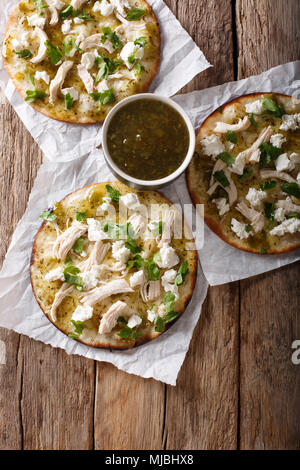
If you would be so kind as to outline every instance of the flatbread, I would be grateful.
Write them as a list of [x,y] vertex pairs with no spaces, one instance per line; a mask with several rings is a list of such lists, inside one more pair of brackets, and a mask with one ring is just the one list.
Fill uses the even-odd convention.
[[[59,18],[58,24],[50,25],[51,17],[49,8],[42,9],[42,15],[36,21],[40,18],[46,17],[46,24],[42,29],[46,33],[51,44],[59,48],[63,53],[61,61],[56,65],[52,65],[48,56],[38,64],[31,63],[32,58],[23,59],[16,52],[17,47],[21,53],[25,50],[29,51],[36,57],[41,43],[34,27],[29,25],[27,19],[38,15],[36,6],[33,0],[27,0],[19,3],[9,17],[3,42],[2,53],[5,67],[21,96],[26,100],[28,90],[37,90],[46,93],[46,97],[29,103],[33,108],[51,118],[61,121],[84,124],[103,122],[113,105],[128,96],[138,93],[146,92],[157,72],[160,58],[160,32],[158,22],[151,8],[145,0],[120,0],[121,6],[125,5],[123,14],[126,16],[130,8],[138,8],[143,10],[147,13],[137,21],[128,21],[115,10],[109,16],[102,16],[99,11],[94,11],[95,5],[102,5],[93,0],[87,3],[83,2],[80,11],[93,18],[95,21],[82,20],[79,16],[71,16],[65,20],[59,16],[66,6],[71,5],[71,1],[49,0],[49,5],[61,5],[56,11]],[[92,89],[88,90],[79,75],[77,67],[80,63],[87,64],[82,58],[86,53],[97,54],[114,61],[121,61],[120,55],[125,45],[132,43],[141,37],[146,39],[144,47],[138,46],[139,51],[131,55],[133,62],[135,56],[143,53],[143,57],[135,60],[130,69],[126,66],[124,62],[107,76],[103,75],[98,82],[96,77],[101,67],[95,64],[86,70],[90,77]],[[62,90],[76,89],[71,96],[78,94],[78,99],[74,101],[71,109],[66,109],[65,97],[59,88],[56,100],[51,105],[50,94],[50,84],[55,77],[60,66],[69,60],[74,64],[67,74],[62,86]],[[110,27],[118,36],[122,43],[119,49],[109,52],[101,45],[81,50],[83,40],[95,34],[103,33],[103,27]],[[90,92],[101,93],[113,89],[114,101],[107,104],[102,104],[91,97]],[[73,41],[74,47],[66,51],[63,44],[66,39]],[[46,72],[47,85],[43,78],[34,78],[34,84],[32,78],[36,76],[36,72],[42,73]],[[111,50],[112,46],[111,42],[108,38],[104,45]],[[94,62],[91,54],[88,59]],[[83,22],[75,25],[74,21]],[[66,28],[64,34],[61,27]]]
[[[49,281],[44,278],[50,272],[57,268],[66,269],[65,261],[56,259],[53,254],[53,247],[58,234],[77,221],[75,220],[77,212],[83,212],[90,218],[95,217],[104,227],[105,221],[111,220],[111,214],[106,212],[101,216],[96,217],[97,209],[102,202],[102,198],[107,196],[106,184],[110,185],[124,195],[130,193],[138,194],[139,202],[149,208],[151,204],[165,205],[166,215],[172,203],[161,194],[153,191],[141,192],[135,191],[119,182],[100,183],[85,187],[69,195],[59,203],[55,205],[54,213],[57,217],[54,222],[44,221],[34,241],[31,265],[31,280],[33,291],[37,301],[47,318],[59,329],[67,335],[74,333],[74,326],[71,321],[72,316],[82,297],[88,294],[87,290],[80,291],[73,289],[72,293],[62,301],[57,310],[55,321],[51,315],[51,309],[55,296],[63,284],[62,280]],[[166,311],[162,306],[166,292],[160,282],[159,298],[143,302],[140,292],[140,286],[133,287],[134,292],[113,295],[94,305],[93,318],[85,322],[86,327],[77,340],[87,345],[99,348],[128,349],[152,340],[161,335],[155,327],[158,316],[165,316]],[[183,284],[178,287],[178,298],[175,302],[173,310],[179,314],[183,313],[192,295],[195,283],[197,264],[197,256],[190,230],[185,223],[184,238],[171,240],[170,244],[174,249],[179,258],[178,263],[172,268],[177,272],[182,263],[186,261],[188,265],[189,271],[184,280]],[[98,333],[100,321],[107,310],[117,301],[125,302],[129,309],[124,313],[125,323],[117,323],[111,333],[103,334]],[[134,267],[127,271],[107,272],[98,267],[100,271],[98,286],[116,279],[121,278],[130,284],[130,277],[140,269]],[[136,338],[121,339],[118,335],[133,313],[138,314],[142,319],[142,323],[133,330],[141,335]],[[157,240],[147,239],[146,235],[141,235],[135,241],[144,250],[140,253],[147,260],[152,257],[159,249],[157,244],[161,238]],[[83,256],[77,255],[72,249],[68,254],[72,259],[71,264],[78,266],[84,261],[88,259],[95,244],[89,241],[90,233],[86,233],[81,237],[85,239]],[[112,267],[118,262],[113,256],[111,247],[100,264]],[[149,321],[148,310],[156,314],[156,318]],[[111,203],[117,212],[117,222],[119,217],[119,205]],[[104,243],[113,243],[115,240],[103,240]],[[168,269],[161,269],[161,278]],[[166,329],[174,322],[164,324]],[[130,253],[130,260],[136,255]],[[148,282],[146,273],[144,282]],[[129,215],[136,213],[129,211]]]
[[[282,185],[288,183],[275,175],[262,179],[260,171],[268,170],[275,171],[279,161],[276,157],[268,163],[259,149],[256,155],[258,162],[246,162],[243,171],[248,170],[252,173],[247,176],[235,173],[226,163],[223,169],[231,178],[237,190],[237,199],[224,214],[220,215],[217,205],[212,200],[226,198],[224,202],[228,203],[228,196],[220,184],[210,196],[207,192],[216,181],[212,175],[215,163],[219,160],[219,164],[223,163],[216,155],[224,150],[235,159],[242,152],[251,147],[263,130],[271,126],[270,135],[280,134],[279,138],[271,137],[271,141],[280,141],[281,153],[286,155],[289,161],[291,153],[294,164],[283,171],[289,180],[295,184],[299,183],[300,157],[300,101],[292,97],[275,93],[256,93],[249,95],[242,96],[228,103],[214,112],[204,121],[197,134],[196,152],[187,172],[187,182],[190,194],[194,204],[205,204],[205,221],[212,231],[226,242],[235,247],[246,251],[261,254],[276,254],[291,251],[300,247],[299,219],[293,218],[293,231],[278,235],[280,230],[275,228],[282,224],[292,224],[286,221],[291,214],[297,212],[295,217],[299,217],[300,209],[300,199],[282,191]],[[256,126],[252,123],[245,131],[236,131],[237,143],[228,141],[226,133],[215,132],[216,123],[221,122],[235,124],[247,116],[255,120]],[[246,204],[248,209],[254,209],[258,212],[265,214],[266,202],[270,210],[266,212],[269,217],[265,216],[262,230],[255,231],[251,220],[237,210],[237,203]],[[285,116],[277,117],[262,106],[262,101],[267,98],[272,100],[278,105],[283,106]],[[215,156],[205,154],[210,152],[205,145],[206,137],[216,135],[221,146],[216,147]],[[236,219],[240,228],[247,230],[247,238],[240,238],[232,229],[232,219]],[[287,115],[293,115],[294,129],[284,130],[280,128]],[[260,192],[255,194],[262,197],[261,202],[246,198],[251,187]],[[252,103],[252,107],[264,108],[260,114],[246,112],[245,106]],[[265,191],[265,197],[261,196],[263,191],[261,186],[274,181],[274,187]],[[294,209],[291,210],[276,210],[283,204]],[[269,234],[274,227],[276,233]],[[270,145],[270,137],[265,141]],[[242,234],[246,235],[243,229]]]

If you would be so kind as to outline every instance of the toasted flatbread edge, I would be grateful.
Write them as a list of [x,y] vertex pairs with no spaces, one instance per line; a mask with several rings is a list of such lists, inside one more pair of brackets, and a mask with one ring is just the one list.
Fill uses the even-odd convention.
[[[155,21],[158,31],[159,52],[155,63],[153,66],[153,71],[149,79],[142,88],[142,89],[138,94],[146,92],[149,88],[157,73],[159,67],[161,55],[161,35],[160,30],[159,23],[155,15],[151,6],[144,0],[140,0],[145,3],[145,7],[149,12],[149,13]],[[93,119],[86,119],[84,116],[80,119],[75,120],[69,119],[63,119],[56,116],[55,117],[49,112],[43,109],[44,108],[36,103],[26,103],[37,111],[46,116],[57,121],[80,125],[85,124],[100,124],[104,122],[105,118],[97,120]],[[24,100],[25,102],[26,94],[14,76],[15,74],[12,66],[11,68],[2,52],[2,57],[5,68],[16,89]],[[6,26],[5,31],[2,38],[2,44],[4,44],[4,41],[10,29],[13,25],[15,21],[15,18],[17,15],[19,3],[13,10],[8,19]]]
[[[189,271],[190,281],[190,287],[186,295],[183,300],[183,307],[178,311],[179,315],[173,322],[167,324],[163,333],[155,332],[136,339],[134,343],[132,342],[130,345],[124,344],[124,347],[120,345],[116,346],[111,344],[108,342],[100,342],[92,345],[79,338],[75,340],[89,347],[114,350],[128,350],[154,340],[163,334],[173,325],[174,325],[185,311],[192,297],[196,283],[198,259],[196,250],[190,250],[194,252],[192,263],[193,268]],[[35,263],[37,255],[37,251],[36,247],[39,237],[47,223],[45,220],[36,234],[33,245],[30,264],[30,278],[33,294],[39,306],[48,320],[61,332],[68,336],[68,334],[63,329],[59,328],[45,312],[39,300],[33,281],[33,267]],[[60,202],[64,202],[68,197],[83,190],[101,183],[93,183],[93,184],[85,186],[65,196]],[[167,203],[173,203],[160,192],[156,191]],[[113,181],[102,183],[103,184],[113,184],[117,181]],[[118,184],[124,184],[119,182],[118,182]]]
[[[224,232],[221,224],[216,222],[213,218],[206,216],[204,210],[204,220],[207,226],[220,238],[228,244],[234,247],[247,252],[263,255],[270,255],[290,252],[300,248],[300,242],[278,250],[273,250],[266,253],[261,253],[260,251],[250,247],[246,247],[237,240],[230,240]],[[267,95],[275,95],[280,96],[283,98],[292,98],[291,96],[279,93],[265,92],[260,92],[244,95],[241,96],[226,103],[218,108],[205,119],[198,130],[196,136],[196,141],[199,140],[201,131],[205,127],[208,120],[212,117],[218,114],[220,109],[224,110],[225,108],[230,106],[235,103],[242,102],[244,97],[245,98],[261,96],[262,94]],[[186,174],[186,180],[191,199],[194,205],[204,203],[199,197],[195,188],[192,188],[191,179],[191,165],[189,165]]]

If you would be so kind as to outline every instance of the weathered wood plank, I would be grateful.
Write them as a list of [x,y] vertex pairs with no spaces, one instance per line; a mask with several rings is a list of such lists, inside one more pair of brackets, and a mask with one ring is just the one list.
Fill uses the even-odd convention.
[[[1,329],[1,338],[6,344],[8,365],[0,367],[1,386],[0,391],[0,448],[30,448],[34,449],[71,448],[91,448],[93,444],[92,434],[93,429],[94,373],[93,362],[74,356],[70,358],[67,354],[24,337],[6,331]],[[24,213],[31,188],[42,158],[42,153],[6,100],[1,95],[0,116],[1,160],[0,175],[0,196],[1,200],[0,211],[0,236],[1,240],[0,251],[0,259],[1,265],[17,222]],[[9,396],[9,406],[6,404]]]
[[129,450],[152,449],[157,450],[162,449],[162,441],[164,417],[164,384],[150,379],[145,379],[119,371],[114,366],[102,363],[97,365],[97,380],[95,408],[95,449]]
[[[299,368],[291,363],[291,345],[293,340],[300,338],[299,280],[300,268],[299,263],[274,272],[241,282],[241,348],[240,369],[241,373],[240,394],[240,446],[244,449],[293,449],[300,448],[300,381]],[[278,64],[299,58],[300,36],[299,38],[300,3],[296,0],[283,0],[258,2],[253,0],[238,0],[236,5],[237,33],[239,48],[239,78],[260,72]]]
[[167,394],[165,437],[167,449],[236,449],[238,432],[238,322],[239,308],[238,283],[234,283],[223,286],[210,288],[207,299],[204,305],[199,324],[197,325],[188,355],[180,372],[176,388],[168,387]]
[[23,382],[21,398],[21,406],[23,429],[23,449],[64,450],[84,450],[93,448],[93,417],[94,395],[94,361],[74,355],[69,356],[63,351],[29,339],[22,335],[20,351],[21,353]]
[[[238,318],[239,313],[238,294],[238,282],[225,286],[210,288],[200,321],[196,328],[189,352],[179,376],[177,388],[167,387],[166,418],[164,437],[164,446],[168,449],[233,449],[237,448],[238,400]],[[207,58],[215,67],[201,74],[188,85],[184,91],[205,88],[234,79],[232,21],[232,7],[230,1],[216,1],[200,2],[196,0],[185,2],[168,1],[169,6],[177,13],[177,17],[203,51]]]

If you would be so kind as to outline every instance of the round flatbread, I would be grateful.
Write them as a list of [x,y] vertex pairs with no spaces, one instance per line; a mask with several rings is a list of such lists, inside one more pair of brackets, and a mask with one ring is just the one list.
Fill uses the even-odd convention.
[[237,98],[214,112],[204,121],[197,135],[196,151],[187,173],[187,184],[194,204],[205,204],[205,220],[208,226],[220,237],[229,244],[246,251],[263,254],[277,254],[300,248],[300,101],[292,97],[275,93],[257,93]]
[[84,124],[102,122],[114,104],[131,95],[147,91],[157,71],[160,57],[160,30],[154,13],[145,0],[67,0],[63,2],[59,0],[29,0],[20,2],[12,12],[7,23],[2,50],[5,67],[21,96],[38,111],[53,119],[67,122]]
[[[184,311],[193,293],[197,267],[197,256],[190,230],[170,201],[157,191],[137,192],[119,182],[92,184],[73,193],[41,215],[45,220],[36,237],[32,251],[31,280],[34,294],[43,312],[54,325],[67,335],[87,345],[100,348],[128,349],[154,339],[164,332]],[[185,229],[181,236],[182,225]]]

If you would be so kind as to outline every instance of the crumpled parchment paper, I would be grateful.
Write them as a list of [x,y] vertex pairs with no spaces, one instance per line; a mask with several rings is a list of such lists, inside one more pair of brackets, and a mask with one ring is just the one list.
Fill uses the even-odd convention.
[[[242,95],[257,92],[263,92],[274,91],[300,98],[300,60],[275,67],[259,75],[250,77],[236,82],[231,82],[204,90],[174,97],[175,101],[183,107],[197,129],[207,116],[220,106]],[[246,278],[266,272],[296,261],[300,259],[300,250],[286,254],[276,255],[258,255],[245,252],[234,248],[215,235],[206,225],[204,235],[204,246],[199,252],[200,261],[205,275],[210,285],[217,285]],[[191,201],[186,189],[181,194],[182,203]]]
[[[31,134],[51,161],[70,161],[87,154],[101,143],[101,125],[79,125],[60,122],[51,119],[36,111],[25,102],[18,93],[6,72],[1,57],[0,62],[0,85],[8,99]],[[210,66],[202,52],[184,29],[170,10],[162,0],[148,0],[148,3],[152,6],[160,25],[162,42],[160,67],[149,91],[167,96],[172,96],[188,83],[196,75]],[[0,3],[0,34],[2,38],[8,17],[18,0],[6,0]]]

